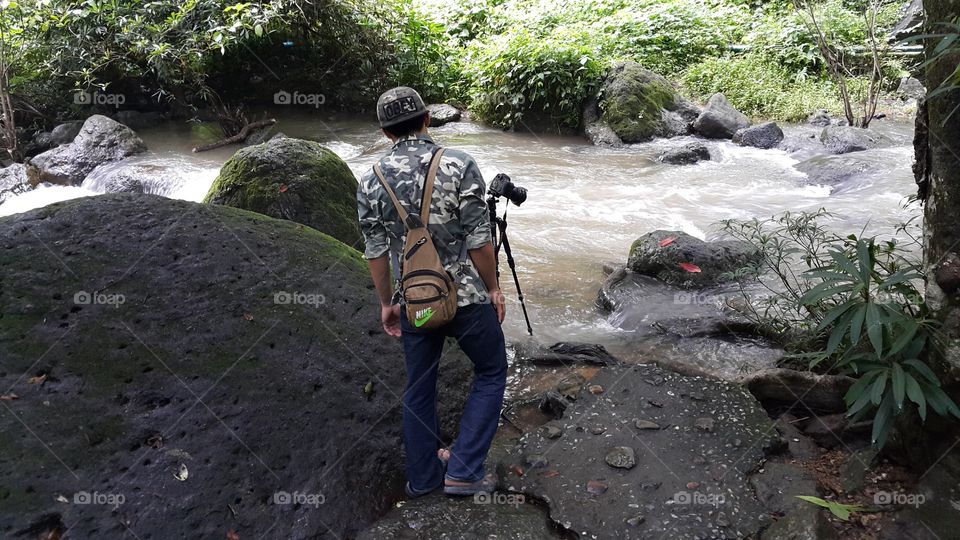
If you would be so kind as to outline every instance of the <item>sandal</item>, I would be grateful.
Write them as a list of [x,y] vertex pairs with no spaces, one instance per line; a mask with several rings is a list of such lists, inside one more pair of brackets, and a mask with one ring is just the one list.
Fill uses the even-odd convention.
[[[467,496],[474,495],[478,493],[491,493],[495,491],[497,486],[497,480],[494,473],[489,473],[483,478],[474,482],[467,482],[445,475],[444,490],[445,494],[456,496]],[[453,482],[459,482],[462,484],[450,484],[451,480]]]
[[[413,488],[408,481],[405,485],[405,492],[408,498],[412,499],[424,496],[438,489],[442,484],[427,490],[417,490]],[[446,471],[447,465],[450,458],[450,451],[447,449],[439,449],[437,456],[443,465],[444,475]],[[440,454],[446,450],[446,457]]]

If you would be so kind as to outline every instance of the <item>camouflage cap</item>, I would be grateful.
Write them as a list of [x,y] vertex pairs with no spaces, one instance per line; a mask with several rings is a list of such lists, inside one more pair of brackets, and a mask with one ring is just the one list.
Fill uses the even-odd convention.
[[380,127],[388,127],[421,115],[428,112],[424,102],[416,90],[408,87],[396,87],[385,92],[379,97],[377,105],[377,114]]

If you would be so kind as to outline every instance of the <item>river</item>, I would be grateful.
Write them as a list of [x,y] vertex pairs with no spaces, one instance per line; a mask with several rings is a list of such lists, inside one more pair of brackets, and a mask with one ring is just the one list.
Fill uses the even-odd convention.
[[[871,126],[895,139],[897,146],[857,153],[854,158],[870,165],[867,172],[837,186],[815,185],[793,167],[799,158],[782,151],[745,148],[726,142],[709,142],[713,160],[690,166],[663,165],[654,160],[660,151],[683,141],[663,140],[618,149],[594,147],[581,138],[504,132],[463,121],[430,130],[439,144],[460,148],[475,156],[487,181],[501,171],[529,190],[529,199],[520,207],[508,206],[509,235],[535,333],[541,342],[587,341],[604,343],[616,351],[627,348],[629,333],[608,323],[594,306],[604,262],[625,263],[630,244],[642,234],[657,229],[677,229],[705,239],[716,233],[715,223],[721,219],[765,217],[784,211],[813,211],[823,207],[834,214],[829,226],[844,234],[865,229],[871,234],[893,235],[896,225],[920,214],[917,204],[904,205],[904,200],[915,191],[912,175],[911,125],[880,119]],[[156,189],[161,195],[200,202],[223,164],[237,149],[233,146],[193,155],[190,148],[209,141],[195,125],[170,122],[138,131],[151,151],[113,167],[134,163],[159,164],[177,169],[183,181]],[[372,121],[280,110],[271,112],[278,120],[276,129],[290,136],[320,141],[345,159],[356,175],[363,173],[389,146]],[[0,204],[0,215],[7,215],[74,197],[94,195],[103,190],[96,171],[79,187],[44,186]],[[509,339],[520,339],[527,334],[510,278],[504,287],[511,300],[505,331]],[[806,126],[787,126],[788,134],[812,132]]]

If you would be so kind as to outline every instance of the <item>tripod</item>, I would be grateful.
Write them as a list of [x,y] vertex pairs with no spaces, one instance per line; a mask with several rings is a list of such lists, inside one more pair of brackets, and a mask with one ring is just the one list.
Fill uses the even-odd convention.
[[[498,197],[492,195],[487,198],[487,203],[489,211],[492,234],[495,252],[495,260],[499,261],[499,252],[502,245],[506,256],[508,265],[511,271],[522,309],[528,333],[532,336],[533,332],[525,304],[523,295],[516,270],[515,260],[514,260],[507,235],[507,230],[506,212],[502,218],[497,216],[496,211],[496,206],[498,201]],[[499,263],[497,266],[496,274],[499,282],[500,274]],[[499,239],[497,234],[498,226],[500,231]]]

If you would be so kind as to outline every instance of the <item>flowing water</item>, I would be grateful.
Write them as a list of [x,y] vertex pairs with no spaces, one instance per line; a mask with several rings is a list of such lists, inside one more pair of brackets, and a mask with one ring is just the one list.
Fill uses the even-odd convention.
[[[883,120],[874,122],[874,128],[894,138],[898,146],[858,153],[854,158],[869,164],[869,171],[838,186],[815,185],[792,167],[798,160],[783,151],[742,148],[727,142],[709,142],[713,160],[690,166],[672,166],[655,162],[659,151],[685,141],[665,140],[618,149],[594,147],[581,138],[503,132],[463,121],[430,130],[439,144],[460,148],[475,156],[487,181],[498,173],[508,173],[513,181],[529,189],[529,199],[520,207],[508,206],[508,231],[535,333],[540,342],[587,341],[603,343],[615,351],[628,348],[630,333],[609,324],[593,305],[603,278],[602,262],[625,263],[630,244],[640,235],[656,229],[677,229],[702,238],[710,238],[719,219],[765,217],[784,211],[812,211],[824,207],[834,214],[829,226],[842,233],[857,232],[864,228],[872,234],[893,235],[896,225],[919,214],[917,205],[903,206],[904,199],[915,191],[912,175],[911,125]],[[235,145],[195,155],[189,150],[208,141],[196,127],[172,122],[139,131],[150,150],[147,154],[97,170],[79,187],[42,187],[0,204],[0,215],[8,215],[62,200],[104,192],[102,179],[112,168],[132,166],[163,167],[177,172],[173,185],[155,186],[149,191],[175,198],[201,201],[224,161],[236,151]],[[277,129],[286,135],[320,141],[345,159],[357,176],[364,172],[390,146],[372,121],[276,111]],[[506,291],[511,300],[505,330],[510,340],[527,335],[508,268],[503,264]],[[796,126],[787,129],[788,134],[813,131]]]

